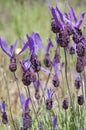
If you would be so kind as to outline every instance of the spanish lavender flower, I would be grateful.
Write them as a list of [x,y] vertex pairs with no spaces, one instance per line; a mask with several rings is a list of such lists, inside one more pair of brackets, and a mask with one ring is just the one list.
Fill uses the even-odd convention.
[[[60,28],[59,34],[58,41],[57,41],[60,46],[63,47],[67,47],[70,40],[70,37],[69,37],[71,33],[71,32],[68,31],[70,30],[69,27],[70,26],[70,29],[71,27],[67,21],[66,25],[65,23],[65,20],[63,15],[59,9],[57,5],[55,9],[49,4],[51,3],[48,3],[48,5],[54,20],[55,20],[56,25]],[[73,29],[71,29],[71,30],[72,30]]]
[[48,40],[48,45],[47,45],[45,54],[44,63],[46,67],[51,67],[52,63],[49,52],[50,48],[53,47],[53,44],[51,40],[49,38]]
[[68,108],[68,103],[69,105],[68,98],[64,98],[62,105],[63,109],[67,110]]
[[75,80],[75,85],[76,89],[79,89],[81,87],[82,83],[82,81],[80,77],[77,77]]
[[4,40],[6,39],[0,38],[1,46],[2,50],[10,57],[10,61],[9,68],[11,72],[12,72],[16,71],[17,67],[16,61],[16,57],[20,54],[26,49],[28,45],[27,44],[25,45],[24,46],[20,52],[18,52],[20,53],[16,55],[15,52],[16,47],[17,43],[17,39],[9,48],[7,42]]
[[24,95],[25,94],[21,94],[20,96],[21,104],[23,109],[22,120],[22,130],[27,130],[27,129],[32,127],[32,119],[28,112],[27,113],[28,107],[28,105],[30,101],[30,97],[26,99]]
[[78,73],[81,73],[84,69],[83,59],[79,57],[77,57],[76,70]]
[[32,68],[31,67],[30,57],[21,61],[20,62],[21,65],[23,70],[22,80],[23,84],[27,86],[31,84],[31,83],[36,81],[36,76]]
[[56,130],[57,122],[57,116],[55,114],[52,118],[52,122],[53,130]]
[[54,91],[50,88],[46,87],[47,94],[48,98],[46,100],[46,108],[47,110],[51,110],[53,102],[52,99],[52,95],[53,97]]
[[81,95],[77,97],[77,101],[80,106],[83,105],[84,101],[84,99],[83,95]]
[[3,124],[7,124],[8,122],[7,114],[5,108],[5,101],[2,101],[1,99],[1,106],[2,118],[2,122]]
[[[31,60],[31,65],[34,70],[34,72],[36,72],[40,71],[41,67],[41,63],[38,58],[38,53],[41,48],[43,49],[43,45],[40,37],[38,33],[34,33],[34,32],[30,35],[32,36],[25,35],[27,36],[27,40],[29,41],[25,42],[28,43],[30,51],[31,57],[30,62]],[[24,44],[25,44],[26,43],[24,43]]]
[[68,16],[67,12],[66,15],[64,17],[65,21],[70,25],[71,25],[71,26],[73,30],[73,39],[76,44],[77,44],[83,40],[84,38],[84,37],[80,28],[80,27],[82,24],[84,20],[85,13],[82,13],[80,17],[80,20],[78,20],[74,11],[72,7],[71,8],[70,6],[69,11],[70,16]]

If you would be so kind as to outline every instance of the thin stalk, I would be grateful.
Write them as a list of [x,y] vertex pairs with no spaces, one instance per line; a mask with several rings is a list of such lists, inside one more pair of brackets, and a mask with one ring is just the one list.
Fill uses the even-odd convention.
[[[84,88],[82,78],[82,76],[80,72],[80,76],[82,83],[82,88],[81,86],[82,90],[82,95],[84,96]],[[86,97],[84,97],[84,98],[85,98]]]
[[18,89],[19,95],[20,97],[20,89],[17,76],[16,76],[15,72],[13,72],[16,83]]
[[86,97],[86,78],[85,67],[84,68],[84,79],[85,91],[85,99]]
[[[45,96],[44,91],[41,85],[40,86],[42,93],[42,97],[44,97],[44,103],[45,101]],[[38,80],[39,78],[39,73],[37,72]]]
[[68,89],[69,97],[70,95],[71,104],[73,107],[72,100],[70,89],[68,81],[67,70],[67,59],[66,50],[64,48],[65,60],[65,73],[66,81]]
[[67,123],[67,111],[65,109],[65,120],[66,130],[68,130]]
[[11,108],[10,97],[8,86],[8,84],[6,78],[4,74],[4,73],[3,71],[3,76],[6,84],[7,92],[8,96],[9,108],[11,118],[14,129],[15,130],[17,130],[15,125],[14,120],[12,114]]
[[31,100],[31,96],[30,91],[28,86],[27,85],[28,95],[29,95],[32,107],[33,110],[36,117],[36,119],[39,127],[39,123],[36,111],[35,110],[32,99]]
[[51,65],[50,72],[48,75],[48,77],[45,84],[44,90],[46,90],[46,87],[49,81],[52,69],[52,67]]

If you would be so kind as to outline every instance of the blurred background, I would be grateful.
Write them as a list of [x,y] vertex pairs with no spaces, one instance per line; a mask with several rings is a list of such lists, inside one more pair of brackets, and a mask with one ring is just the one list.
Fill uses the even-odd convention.
[[[27,33],[30,34],[34,31],[40,33],[41,36],[44,43],[46,43],[46,39],[49,37],[51,37],[52,39],[53,35],[52,32],[50,30],[50,23],[51,17],[50,12],[48,8],[46,0],[0,0],[0,36],[5,38],[8,42],[10,44],[16,40],[14,39],[18,39],[20,42],[20,36],[25,37]],[[78,17],[82,10],[82,12],[85,12],[86,10],[86,0],[73,0],[75,1],[67,0],[58,0],[59,7],[63,13],[64,12],[67,10],[67,3],[71,6],[73,7],[77,14]],[[55,5],[56,1],[57,0],[51,0],[52,5]]]

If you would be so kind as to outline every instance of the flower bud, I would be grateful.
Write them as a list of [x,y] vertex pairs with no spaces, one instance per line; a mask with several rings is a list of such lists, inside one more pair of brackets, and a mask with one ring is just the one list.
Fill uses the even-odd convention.
[[46,67],[51,67],[52,63],[50,57],[50,55],[48,54],[46,54],[44,59],[44,63]]
[[79,56],[77,59],[76,67],[76,71],[79,73],[81,73],[84,69],[83,58],[82,60]]
[[52,105],[53,103],[52,99],[47,99],[46,102],[46,108],[47,110],[51,110],[52,109]]
[[35,97],[38,101],[40,99],[40,95],[38,91],[35,91]]
[[79,105],[83,105],[84,101],[84,99],[83,95],[81,95],[77,97],[77,101]]
[[35,73],[29,70],[27,70],[27,71],[23,73],[22,80],[23,84],[27,86],[31,84],[31,82],[35,82],[36,81],[36,77]]
[[51,29],[53,33],[59,33],[60,29],[60,28],[56,23],[54,19],[52,19],[51,24]]
[[32,127],[32,119],[30,115],[28,114],[30,113],[25,112],[23,115],[23,130],[27,130],[27,129]]
[[59,80],[58,75],[54,75],[52,82],[54,86],[54,87],[58,87],[59,85]]
[[11,72],[15,72],[17,70],[16,59],[12,58],[10,61],[9,68]]
[[76,89],[79,89],[81,87],[82,83],[81,79],[78,77],[75,79],[75,85]]
[[7,124],[8,122],[8,120],[6,112],[3,112],[2,115],[2,122],[3,124]]
[[67,110],[68,108],[68,98],[64,98],[62,105],[63,109]]

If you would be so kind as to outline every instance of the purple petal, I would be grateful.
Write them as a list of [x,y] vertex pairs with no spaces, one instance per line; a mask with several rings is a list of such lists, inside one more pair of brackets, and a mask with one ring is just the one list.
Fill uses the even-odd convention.
[[46,85],[46,90],[48,98],[49,99],[51,99],[54,93],[54,92],[50,87],[49,89]]
[[5,101],[2,101],[2,109],[5,113]]
[[55,20],[56,24],[61,28],[62,28],[62,26],[58,19],[54,8],[52,6],[50,9],[52,15]]
[[40,84],[40,80],[42,79],[38,79],[34,84],[35,89],[39,88]]
[[38,55],[39,48],[40,50],[42,48],[43,50],[43,46],[42,41],[39,34],[37,33],[35,33],[35,42],[38,47],[38,50],[35,50]]
[[10,50],[12,54],[13,57],[15,51],[18,40],[17,40],[10,46]]
[[63,23],[64,25],[64,20],[63,15],[59,9],[60,8],[56,7],[56,11],[57,11],[59,15],[61,20]]
[[43,49],[43,44],[39,34],[38,33],[34,33],[34,31],[31,35],[32,40],[33,38],[34,44],[35,54],[39,54],[38,53],[41,48]]
[[57,116],[53,116],[52,119],[53,130],[55,130],[57,125]]
[[41,68],[41,69],[44,73],[54,75],[53,73],[46,69],[42,67]]
[[52,39],[48,39],[48,44],[46,48],[46,53],[47,55],[51,47],[53,47],[53,44],[51,40]]
[[20,61],[20,63],[23,69],[27,71],[30,67],[31,66],[30,57],[27,59],[23,59],[25,60]]
[[70,9],[71,16],[74,20],[76,24],[77,22],[78,21],[74,11],[72,7]]
[[4,52],[10,57],[12,57],[12,55],[10,51],[10,47],[9,49],[7,42],[2,38],[1,39],[1,47]]
[[28,99],[25,101],[25,107],[24,111],[26,112],[28,108],[28,103],[29,105],[30,98],[26,98]]
[[23,93],[21,93],[20,98],[21,104],[23,108],[24,112],[25,110],[25,105],[26,99]]
[[82,13],[79,21],[77,26],[79,29],[84,20],[85,14],[86,13]]
[[27,34],[26,36],[28,40],[29,41],[27,41],[29,46],[30,52],[34,52],[35,51],[34,48],[34,42],[31,36],[30,38]]

